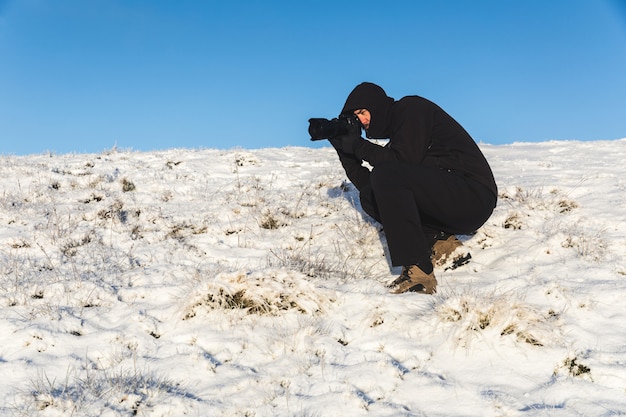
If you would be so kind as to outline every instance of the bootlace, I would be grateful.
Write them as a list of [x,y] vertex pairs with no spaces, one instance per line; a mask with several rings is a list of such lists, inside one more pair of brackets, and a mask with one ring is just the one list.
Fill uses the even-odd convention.
[[411,279],[409,273],[411,266],[403,266],[400,276],[392,282],[389,286],[391,288],[395,287],[401,284],[406,281],[410,281]]

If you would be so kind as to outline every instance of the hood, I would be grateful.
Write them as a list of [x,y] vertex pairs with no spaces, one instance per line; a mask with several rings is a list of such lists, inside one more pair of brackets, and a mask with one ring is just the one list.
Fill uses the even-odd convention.
[[367,109],[370,113],[371,118],[369,128],[367,131],[367,137],[377,139],[388,138],[390,134],[391,118],[392,108],[395,100],[387,95],[381,87],[373,83],[365,82],[360,84],[350,93],[340,114],[350,114],[359,109]]

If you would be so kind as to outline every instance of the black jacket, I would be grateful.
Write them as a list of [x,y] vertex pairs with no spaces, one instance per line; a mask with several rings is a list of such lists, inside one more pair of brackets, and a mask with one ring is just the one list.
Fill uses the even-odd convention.
[[371,116],[367,137],[377,139],[390,138],[389,143],[385,147],[363,140],[359,141],[354,148],[354,153],[357,158],[366,161],[374,167],[382,163],[396,161],[435,167],[454,171],[473,179],[489,188],[497,197],[497,187],[490,166],[475,142],[462,126],[436,104],[420,96],[407,96],[397,101],[387,95],[381,87],[371,83],[362,83],[353,90],[348,97],[341,113],[350,113],[358,109],[367,109]]

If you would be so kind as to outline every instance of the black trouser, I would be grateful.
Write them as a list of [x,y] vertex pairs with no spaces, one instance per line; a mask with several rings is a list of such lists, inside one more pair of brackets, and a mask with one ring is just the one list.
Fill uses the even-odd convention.
[[359,188],[361,203],[364,211],[381,223],[385,233],[393,266],[404,266],[416,264],[427,273],[432,272],[431,255],[432,236],[441,231],[451,234],[469,234],[475,232],[492,214],[496,201],[496,196],[485,186],[459,173],[442,169],[404,163],[387,163],[375,167],[369,175],[369,181],[359,180],[360,184],[354,184]]

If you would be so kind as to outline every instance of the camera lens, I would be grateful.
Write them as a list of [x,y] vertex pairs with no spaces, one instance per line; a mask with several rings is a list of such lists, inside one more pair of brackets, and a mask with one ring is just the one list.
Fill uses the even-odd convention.
[[313,118],[308,120],[310,124],[308,130],[312,140],[316,140],[325,139],[332,137],[336,134],[337,129],[336,120],[334,124],[332,120],[321,118]]

